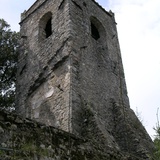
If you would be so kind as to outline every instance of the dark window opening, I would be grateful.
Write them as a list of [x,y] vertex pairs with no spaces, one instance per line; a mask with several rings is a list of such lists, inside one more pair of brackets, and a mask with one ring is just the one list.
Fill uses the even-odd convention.
[[47,23],[45,28],[46,38],[48,38],[52,33],[52,29],[51,18],[50,18]]
[[91,24],[91,34],[94,39],[97,40],[100,38],[100,35],[98,30],[92,22]]
[[83,4],[86,8],[87,4],[84,2],[83,3]]

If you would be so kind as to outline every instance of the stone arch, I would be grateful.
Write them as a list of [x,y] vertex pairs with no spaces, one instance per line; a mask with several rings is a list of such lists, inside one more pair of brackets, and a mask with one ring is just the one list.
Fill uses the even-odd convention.
[[45,39],[52,35],[52,13],[51,12],[47,12],[47,13],[43,15],[39,22],[39,39],[40,41]]
[[97,40],[101,39],[105,40],[104,39],[106,35],[106,33],[105,29],[102,24],[96,17],[92,16],[90,18],[90,22],[91,34],[92,38],[94,38],[97,42]]

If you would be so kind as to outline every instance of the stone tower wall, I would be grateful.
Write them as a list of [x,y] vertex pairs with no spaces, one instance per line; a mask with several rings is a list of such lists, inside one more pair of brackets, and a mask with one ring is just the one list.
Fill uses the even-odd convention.
[[[55,1],[39,1],[26,12],[22,15],[21,30],[21,34],[22,38],[21,43],[21,53],[19,57],[19,63],[17,77],[17,106],[20,108],[17,108],[17,112],[25,117],[28,117],[44,123],[47,125],[51,125],[56,126],[62,128],[67,131],[68,129],[69,100],[70,84],[70,64],[69,55],[70,51],[69,46],[70,41],[69,34],[70,30],[69,9],[68,3],[64,3],[65,7],[62,6],[60,1],[53,0]],[[44,32],[44,26],[41,26],[45,20],[45,15],[49,13],[52,18],[52,35],[47,38],[40,32]]]
[[[71,1],[71,11],[72,27],[74,43],[72,49],[72,83],[72,87],[73,116],[76,115],[74,121],[75,122],[78,116],[76,114],[79,107],[85,104],[91,105],[92,110],[95,115],[100,123],[107,128],[111,129],[113,125],[108,126],[112,120],[108,118],[113,116],[109,114],[111,114],[111,102],[113,99],[120,104],[125,103],[124,105],[129,108],[129,103],[127,93],[124,76],[117,34],[116,27],[116,23],[114,19],[114,15],[105,11],[100,7],[97,7],[97,4],[92,1],[85,1],[85,4],[79,1],[75,1]],[[100,38],[97,40],[94,39],[91,34],[91,22],[96,24],[100,34]],[[79,118],[80,122],[83,120]]]
[[[123,68],[114,15],[112,12],[107,12],[93,0],[63,0],[59,1],[55,0],[37,0],[30,9],[22,14],[21,29],[21,53],[19,57],[19,65],[17,75],[17,112],[22,115],[43,123],[49,125],[54,126],[63,130],[85,138],[93,145],[100,145],[100,149],[105,151],[108,147],[120,151],[136,155],[147,160],[153,148],[153,144],[145,129],[130,108],[127,93]],[[51,22],[51,35],[47,27]]]
[[[132,110],[130,109],[125,80],[118,38],[114,16],[113,12],[107,12],[93,1],[86,1],[70,0],[70,9],[72,33],[73,43],[71,55],[71,86],[72,108],[72,132],[79,135],[100,143],[104,143],[104,146],[110,146],[114,148],[120,149],[126,152],[132,152],[134,155],[141,148],[139,153],[142,157],[142,151],[146,147],[150,146],[152,149],[153,145],[148,145],[151,141],[144,128],[139,121]],[[99,33],[99,37],[97,40],[92,34],[92,23],[96,27]],[[142,135],[138,133],[136,128],[141,131]]]

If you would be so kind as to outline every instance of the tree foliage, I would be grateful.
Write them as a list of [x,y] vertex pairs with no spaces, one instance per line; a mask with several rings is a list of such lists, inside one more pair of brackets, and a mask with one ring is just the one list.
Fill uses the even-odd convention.
[[159,120],[158,113],[159,109],[158,107],[157,114],[157,124],[155,128],[154,129],[156,133],[154,140],[155,149],[154,156],[154,160],[160,160],[160,129]]
[[15,102],[14,104],[15,98],[15,87],[16,75],[17,63],[18,49],[18,45],[19,33],[12,31],[11,32],[10,26],[4,19],[0,19],[0,108],[11,108],[15,107]]

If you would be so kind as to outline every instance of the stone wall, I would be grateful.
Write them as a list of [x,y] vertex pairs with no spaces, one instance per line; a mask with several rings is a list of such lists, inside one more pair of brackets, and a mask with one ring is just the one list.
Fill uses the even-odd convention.
[[118,150],[108,147],[108,149],[104,151],[102,148],[101,144],[95,145],[89,142],[87,139],[81,138],[69,133],[50,126],[45,126],[44,124],[38,123],[34,121],[29,119],[25,119],[15,114],[7,113],[3,111],[0,111],[0,159],[3,160],[61,160],[117,160],[141,160],[140,158],[135,156],[120,152]]
[[[58,127],[68,131],[68,127],[69,121],[68,117],[69,113],[69,107],[70,77],[70,61],[69,56],[70,52],[69,43],[70,45],[69,30],[70,30],[69,23],[69,11],[68,6],[65,2],[65,8],[59,8],[62,2],[58,1],[41,1],[36,2],[28,11],[23,14],[21,25],[21,33],[22,37],[21,42],[21,52],[19,56],[19,59],[17,75],[17,108],[17,113],[26,117],[34,119],[41,122],[45,122],[46,124]],[[43,32],[45,28],[42,28],[46,20],[48,13],[50,13],[52,18],[52,30],[53,34],[46,39],[44,35],[40,32]]]
[[[70,8],[71,28],[71,33],[73,40],[71,56],[71,87],[72,107],[71,105],[72,113],[72,125],[73,133],[79,135],[83,136],[92,142],[103,145],[104,148],[110,146],[118,149],[124,152],[128,152],[139,156],[140,157],[147,159],[153,148],[153,144],[148,134],[130,107],[127,92],[123,67],[122,63],[117,31],[116,28],[116,24],[113,13],[105,11],[95,3],[92,1],[88,1],[70,0]],[[94,25],[98,31],[99,34],[96,39],[96,32],[92,25]]]
[[47,126],[53,126],[88,140],[89,146],[93,146],[93,150],[100,145],[99,151],[106,152],[108,148],[127,154],[132,154],[144,159],[149,159],[149,155],[152,153],[153,143],[146,131],[134,113],[130,108],[127,92],[119,44],[114,15],[111,11],[107,12],[93,0],[63,0],[59,1],[55,0],[37,0],[30,9],[22,14],[21,29],[21,51],[19,58],[17,76],[17,106],[16,110],[19,115],[32,119],[45,124]]

